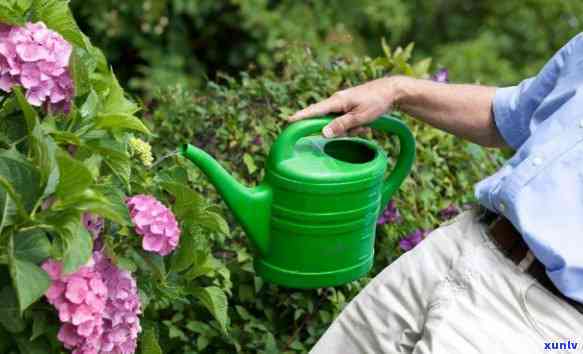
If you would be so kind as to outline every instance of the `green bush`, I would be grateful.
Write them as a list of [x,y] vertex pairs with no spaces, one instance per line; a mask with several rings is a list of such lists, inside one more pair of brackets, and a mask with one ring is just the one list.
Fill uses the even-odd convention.
[[[409,65],[412,47],[392,51],[384,45],[384,55],[376,58],[336,57],[331,60],[321,60],[309,51],[299,50],[286,53],[286,62],[280,71],[267,71],[263,76],[252,78],[245,73],[237,78],[222,76],[218,82],[211,82],[202,90],[190,90],[177,86],[160,90],[148,115],[158,136],[153,145],[160,156],[172,151],[180,144],[189,142],[204,149],[215,157],[239,180],[249,185],[255,185],[263,178],[265,160],[273,141],[286,124],[284,118],[299,108],[324,98],[340,89],[389,74],[403,74],[426,78],[430,62],[426,60]],[[346,303],[367,283],[368,278],[340,287],[308,291],[293,291],[264,283],[254,273],[247,239],[237,226],[224,243],[215,246],[230,270],[233,289],[230,299],[231,336],[239,352],[277,353],[306,352],[317,340]],[[458,206],[473,202],[473,184],[493,171],[504,160],[500,154],[460,140],[416,121],[409,117],[403,117],[415,135],[418,145],[414,170],[394,199],[403,219],[401,223],[378,226],[375,266],[372,277],[402,253],[397,244],[400,238],[419,228],[432,229],[442,222],[438,212],[452,203]],[[393,159],[399,153],[396,140],[374,133],[368,137],[379,140]],[[222,204],[203,175],[196,171],[199,190]],[[176,324],[187,334],[187,320],[182,318]],[[224,214],[230,215],[229,210],[223,206]],[[187,352],[188,344],[184,343],[183,348]]]
[[510,1],[502,0],[455,0],[445,1],[423,0],[353,0],[315,1],[280,0],[149,0],[145,1],[75,0],[71,5],[81,20],[81,26],[104,50],[121,77],[132,89],[144,93],[148,99],[157,88],[179,83],[196,87],[205,83],[205,75],[215,80],[219,71],[234,75],[241,71],[251,70],[252,74],[275,68],[285,62],[285,54],[290,47],[308,47],[320,57],[332,57],[337,54],[378,56],[382,54],[378,47],[378,40],[384,37],[391,46],[412,42],[416,43],[418,57],[433,56],[437,65],[448,67],[453,81],[478,81],[489,84],[512,84],[527,76],[533,75],[552,54],[583,27],[583,3],[579,1],[549,0]]

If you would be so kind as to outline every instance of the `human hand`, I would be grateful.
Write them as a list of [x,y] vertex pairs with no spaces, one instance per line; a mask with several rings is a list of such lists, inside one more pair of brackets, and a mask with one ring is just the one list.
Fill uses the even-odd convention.
[[329,98],[297,112],[288,119],[291,122],[317,116],[325,115],[331,113],[342,113],[344,114],[335,119],[323,129],[323,135],[328,138],[345,135],[347,132],[363,130],[360,127],[372,122],[392,107],[397,97],[395,86],[395,77],[379,79],[351,88],[337,92]]

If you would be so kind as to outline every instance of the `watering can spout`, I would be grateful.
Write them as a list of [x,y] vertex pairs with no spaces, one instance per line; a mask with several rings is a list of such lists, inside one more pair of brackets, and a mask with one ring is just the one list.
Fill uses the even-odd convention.
[[183,144],[179,150],[181,155],[187,158],[200,168],[209,179],[232,211],[235,217],[245,231],[261,255],[267,252],[269,240],[269,227],[271,203],[271,190],[269,186],[264,184],[258,186],[254,188],[249,188],[241,184],[222,167],[215,159],[205,152],[189,144]]

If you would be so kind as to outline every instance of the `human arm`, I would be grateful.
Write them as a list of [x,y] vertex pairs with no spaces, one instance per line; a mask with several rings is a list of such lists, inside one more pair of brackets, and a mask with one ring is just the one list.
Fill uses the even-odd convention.
[[492,103],[496,89],[492,87],[476,85],[446,84],[400,76],[393,76],[372,81],[355,87],[340,91],[323,101],[310,106],[294,114],[289,120],[293,121],[333,113],[344,113],[323,130],[325,136],[330,137],[344,134],[351,129],[370,123],[383,113],[395,108],[407,113],[437,128],[484,146],[493,147],[502,147],[506,145],[494,122],[492,111]]

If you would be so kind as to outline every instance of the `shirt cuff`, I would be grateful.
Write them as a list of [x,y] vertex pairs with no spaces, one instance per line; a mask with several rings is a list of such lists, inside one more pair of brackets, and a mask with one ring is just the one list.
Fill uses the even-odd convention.
[[507,145],[516,150],[518,149],[524,140],[520,131],[520,117],[513,117],[511,106],[513,106],[516,94],[520,87],[516,86],[511,87],[497,88],[495,94],[493,101],[493,112],[495,124],[499,132]]

